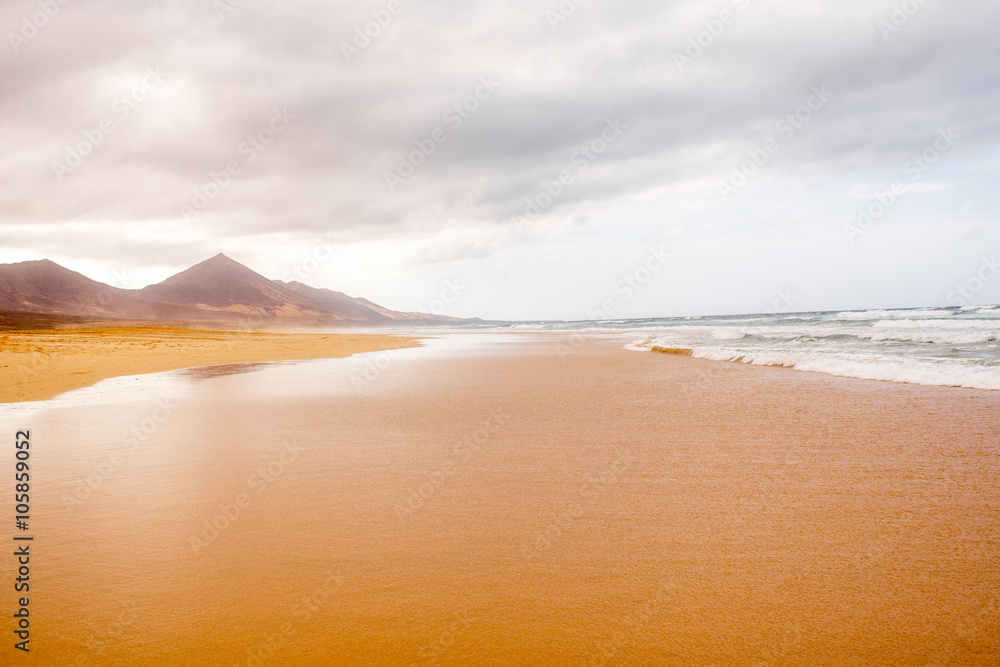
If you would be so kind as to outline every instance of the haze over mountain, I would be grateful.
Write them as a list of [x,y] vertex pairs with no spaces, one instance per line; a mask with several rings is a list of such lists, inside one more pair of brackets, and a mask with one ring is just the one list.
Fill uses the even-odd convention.
[[93,280],[47,259],[0,265],[0,310],[61,315],[137,320],[177,320],[230,323],[243,321],[258,324],[353,324],[366,325],[448,323],[462,320],[429,314],[399,312],[332,290],[315,288],[298,282],[272,281],[221,253],[159,283],[137,290],[120,289]]

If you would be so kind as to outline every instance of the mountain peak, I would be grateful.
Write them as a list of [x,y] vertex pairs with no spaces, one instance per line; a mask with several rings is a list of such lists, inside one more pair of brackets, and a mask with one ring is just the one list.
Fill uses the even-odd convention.
[[256,282],[269,282],[266,278],[244,265],[230,258],[222,253],[218,254],[164,280],[160,285],[220,285],[226,283],[251,281]]
[[194,266],[203,265],[235,265],[244,266],[221,252],[202,262]]
[[321,307],[223,254],[220,253],[156,284],[143,288],[142,292],[154,298],[171,304],[245,313],[256,312],[272,317],[284,316],[299,317],[322,317],[325,313]]

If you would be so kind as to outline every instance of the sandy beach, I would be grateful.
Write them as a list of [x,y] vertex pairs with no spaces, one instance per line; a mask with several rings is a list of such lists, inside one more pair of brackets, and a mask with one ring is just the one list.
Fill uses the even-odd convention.
[[[1000,568],[997,564],[1000,392],[878,382],[624,350],[618,343],[589,338],[566,355],[562,335],[469,335],[390,355],[365,355],[230,374],[178,374],[176,392],[161,384],[155,396],[124,396],[46,410],[29,420],[38,456],[37,531],[46,540],[34,615],[45,622],[37,657],[53,664],[510,665],[994,665],[1000,663]],[[170,415],[132,443],[128,428],[146,421],[165,405]],[[350,381],[377,367],[361,389]]]
[[813,2],[319,2],[19,0],[0,4],[10,54],[0,60],[0,443],[0,667],[1000,667],[1000,0]]
[[419,344],[414,339],[385,335],[284,333],[225,331],[148,327],[110,327],[74,328],[0,332],[0,403],[47,399],[70,390],[88,386],[106,378],[151,373],[201,366],[341,357],[364,352],[411,347]]

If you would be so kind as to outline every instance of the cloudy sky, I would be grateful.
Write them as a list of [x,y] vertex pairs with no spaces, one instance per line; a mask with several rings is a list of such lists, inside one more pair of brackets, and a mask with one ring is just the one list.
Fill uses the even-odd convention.
[[[727,0],[688,2],[637,0],[514,0],[500,4],[446,0],[160,0],[5,0],[0,12],[0,263],[47,257],[98,280],[124,287],[144,287],[221,251],[272,278],[297,278],[404,310],[424,310],[444,293],[456,295],[446,314],[515,319],[583,319],[612,304],[615,317],[946,305],[957,285],[966,285],[1000,249],[1000,6],[995,0]],[[1000,303],[1000,276],[979,284],[969,303]]]

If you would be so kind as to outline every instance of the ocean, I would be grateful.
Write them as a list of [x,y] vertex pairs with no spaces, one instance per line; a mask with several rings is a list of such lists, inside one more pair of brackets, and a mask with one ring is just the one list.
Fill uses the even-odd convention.
[[680,353],[706,359],[791,368],[855,378],[919,384],[1000,390],[1000,306],[768,314],[605,321],[513,324],[505,327],[516,330],[563,330],[585,335],[621,337],[629,350]]

